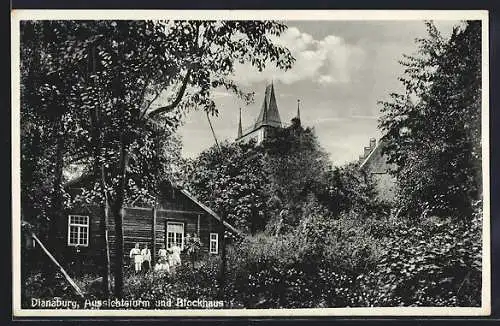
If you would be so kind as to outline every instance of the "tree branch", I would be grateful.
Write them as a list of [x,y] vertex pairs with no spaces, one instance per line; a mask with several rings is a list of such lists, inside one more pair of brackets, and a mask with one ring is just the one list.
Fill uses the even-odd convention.
[[[139,108],[142,106],[145,96],[146,91],[149,85],[151,77],[151,74],[148,74],[147,78],[146,78],[144,87],[141,92],[139,103],[138,102]],[[142,115],[142,112],[141,113]]]
[[[152,103],[154,103],[166,87],[164,86],[163,86],[157,91],[155,91],[155,95],[148,103],[141,112],[140,116],[141,118],[145,116],[146,112],[150,109]],[[171,76],[165,84],[167,84],[166,85],[170,83],[171,78],[172,79]]]
[[168,112],[176,108],[181,101],[187,87],[188,82],[191,76],[192,70],[192,68],[189,68],[185,76],[181,87],[179,91],[176,96],[175,100],[170,104],[166,106],[160,107],[148,112],[144,110],[144,114],[140,118],[145,118],[160,114],[164,112]]

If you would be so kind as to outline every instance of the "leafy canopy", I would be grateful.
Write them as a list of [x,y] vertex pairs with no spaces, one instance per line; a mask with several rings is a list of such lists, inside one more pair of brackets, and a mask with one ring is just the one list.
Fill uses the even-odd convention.
[[395,172],[399,182],[399,201],[410,216],[437,214],[444,216],[452,215],[458,218],[470,216],[472,212],[472,202],[481,197],[481,34],[481,23],[476,21],[468,21],[461,27],[455,27],[449,40],[444,40],[431,22],[427,23],[429,38],[418,40],[419,48],[417,55],[407,57],[401,62],[405,69],[404,75],[401,79],[405,87],[405,94],[391,94],[391,101],[381,102],[383,115],[379,125],[384,133],[385,152],[389,157],[389,161],[396,164],[399,168]]

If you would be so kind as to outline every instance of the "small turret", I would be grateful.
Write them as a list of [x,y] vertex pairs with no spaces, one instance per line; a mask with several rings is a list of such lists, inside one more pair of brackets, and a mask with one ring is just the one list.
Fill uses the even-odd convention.
[[242,137],[242,125],[241,112],[241,108],[239,108],[239,121],[238,130],[237,139]]
[[297,114],[296,118],[300,121],[300,99],[297,99]]
[[293,125],[297,127],[299,127],[301,126],[300,115],[300,99],[297,99],[297,115],[293,118],[291,120]]

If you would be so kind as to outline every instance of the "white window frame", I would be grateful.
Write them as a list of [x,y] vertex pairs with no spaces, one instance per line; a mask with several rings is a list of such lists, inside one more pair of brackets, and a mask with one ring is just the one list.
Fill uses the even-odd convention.
[[[218,239],[219,241],[218,233],[210,233],[209,238],[209,250],[210,254],[218,254]],[[215,250],[212,250],[212,243],[215,243]],[[215,239],[212,239],[213,234],[215,237]]]
[[[168,226],[171,225],[182,225],[182,234],[181,247],[181,251],[184,250],[185,238],[185,224],[184,222],[168,221],[167,220],[166,231],[166,245],[167,249],[171,249],[168,246],[168,235],[169,231]],[[177,243],[176,235],[175,234],[179,234],[175,232],[173,232],[174,234],[174,239],[173,238],[174,243]]]
[[[89,220],[89,216],[85,215],[68,215],[68,224],[67,245],[69,246],[89,247],[89,235],[90,231]],[[77,227],[77,243],[72,243],[71,240],[71,227],[73,226]],[[86,223],[72,223],[71,219],[73,218],[71,217],[77,217],[81,218],[81,217],[85,218]],[[84,245],[82,242],[81,239],[81,231],[82,229],[86,229],[86,238],[85,236],[86,241]]]

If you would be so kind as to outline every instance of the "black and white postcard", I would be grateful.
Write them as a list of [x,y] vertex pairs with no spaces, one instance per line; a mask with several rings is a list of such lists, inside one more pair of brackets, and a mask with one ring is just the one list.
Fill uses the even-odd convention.
[[489,158],[488,73],[488,12],[482,11],[282,11],[14,10],[12,16],[12,79],[13,317],[73,316],[482,316],[490,314]]

